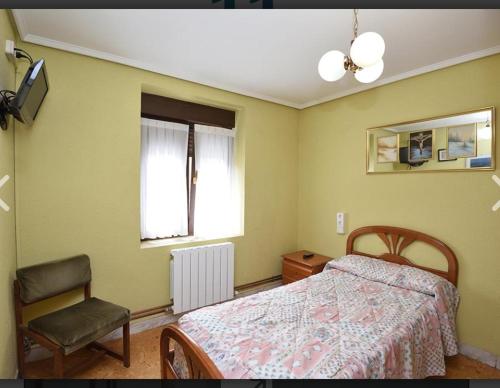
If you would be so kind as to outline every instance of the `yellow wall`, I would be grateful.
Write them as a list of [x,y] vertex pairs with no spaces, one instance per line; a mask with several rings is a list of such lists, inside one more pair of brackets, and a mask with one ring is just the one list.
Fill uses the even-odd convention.
[[[7,131],[0,130],[0,179],[5,175],[9,175],[10,179],[0,190],[0,196],[10,207],[10,211],[6,212],[0,208],[0,323],[0,378],[13,378],[16,370],[15,338],[12,297],[12,283],[16,266],[15,214],[14,197],[14,125],[12,117],[9,121],[9,126]],[[13,90],[15,86],[15,71],[13,65],[8,61],[3,52],[0,56],[0,90],[5,89]],[[5,39],[15,40],[15,34],[10,22],[7,10],[0,10],[0,47],[5,47]]]
[[[365,175],[365,129],[393,122],[402,122],[489,106],[500,108],[500,54],[405,80],[339,99],[301,111],[299,129],[299,167],[298,246],[338,257],[345,252],[346,237],[335,234],[335,213],[341,211],[347,212],[347,233],[357,227],[375,224],[395,225],[419,230],[437,237],[448,243],[458,256],[460,273],[458,286],[462,297],[459,309],[458,324],[460,341],[500,355],[500,260],[500,213],[490,210],[495,202],[500,199],[500,189],[491,179],[493,172],[448,172],[401,174]],[[500,156],[497,145],[496,156],[498,165]]]
[[491,206],[499,199],[499,190],[491,180],[492,172],[365,175],[365,129],[374,126],[490,106],[500,107],[500,55],[456,66],[360,93],[301,111],[180,80],[99,60],[23,43],[32,56],[46,58],[51,89],[32,128],[16,127],[16,152],[18,257],[21,267],[85,251],[91,256],[94,275],[93,289],[96,295],[137,310],[169,303],[168,264],[170,247],[141,249],[139,243],[139,217],[140,92],[144,90],[182,99],[236,109],[245,170],[245,236],[230,239],[236,243],[236,285],[280,274],[280,253],[304,247],[337,257],[344,252],[346,236],[335,235],[335,212],[347,211],[347,232],[362,225],[377,224],[398,225],[424,231],[445,241],[456,251],[460,264],[459,288],[462,295],[459,317],[460,341],[500,354],[500,338],[498,332],[500,305],[498,253],[500,249],[500,214],[491,212]]
[[[296,249],[297,158],[298,111],[291,108],[100,60],[34,45],[20,44],[35,58],[45,57],[50,85],[50,90],[33,126],[29,129],[19,125],[16,131],[16,153],[18,220],[18,249],[19,265],[24,266],[83,252],[90,254],[93,273],[93,291],[96,296],[124,305],[135,311],[169,303],[169,252],[171,247],[140,249],[139,165],[140,161],[140,94],[144,90],[186,100],[236,109],[239,141],[244,146],[245,180],[245,215],[244,236],[230,239],[236,243],[235,284],[244,284],[281,273],[280,254]],[[18,71],[19,78],[25,71],[24,67]]]

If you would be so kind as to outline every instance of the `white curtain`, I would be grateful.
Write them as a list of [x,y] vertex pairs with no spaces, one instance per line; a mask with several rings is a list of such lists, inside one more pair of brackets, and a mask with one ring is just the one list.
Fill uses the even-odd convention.
[[199,125],[195,125],[195,159],[197,174],[195,212],[194,234],[198,237],[221,237],[233,235],[239,230],[239,211],[237,201],[234,162],[234,130]]
[[188,234],[187,206],[186,167],[188,135],[188,125],[142,118],[141,123],[141,238],[161,238]]

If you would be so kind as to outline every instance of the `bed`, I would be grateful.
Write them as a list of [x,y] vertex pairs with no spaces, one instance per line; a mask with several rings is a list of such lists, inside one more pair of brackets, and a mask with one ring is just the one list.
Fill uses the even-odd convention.
[[[229,378],[233,379],[350,378],[420,378],[445,375],[445,356],[455,355],[458,351],[455,321],[459,298],[457,290],[458,265],[455,254],[445,243],[426,234],[406,229],[386,226],[369,226],[355,230],[348,236],[346,256],[329,262],[322,273],[287,285],[239,299],[199,309],[181,317],[177,324],[168,326],[161,335],[161,364],[163,378]],[[417,265],[402,255],[407,247],[417,241],[431,246],[439,251],[447,262],[447,271]],[[357,238],[370,234],[379,236],[388,252],[376,255],[355,250]]]

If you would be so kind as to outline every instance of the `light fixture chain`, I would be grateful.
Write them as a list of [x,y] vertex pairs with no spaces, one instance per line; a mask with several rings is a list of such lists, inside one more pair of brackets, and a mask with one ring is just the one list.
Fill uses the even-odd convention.
[[354,14],[353,31],[354,36],[353,40],[355,40],[357,38],[358,34],[358,9],[353,9]]

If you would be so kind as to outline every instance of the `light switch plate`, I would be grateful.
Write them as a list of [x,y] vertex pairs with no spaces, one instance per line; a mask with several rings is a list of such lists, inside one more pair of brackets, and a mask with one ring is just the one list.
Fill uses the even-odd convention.
[[337,234],[344,234],[345,232],[345,222],[344,224],[345,218],[345,214],[341,212],[338,212],[336,216],[336,226]]

